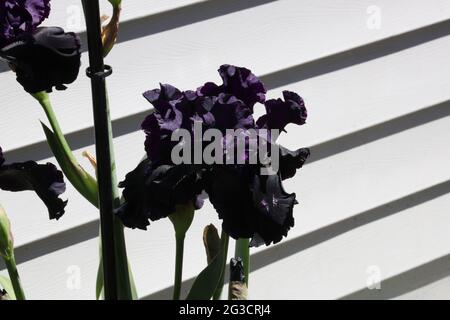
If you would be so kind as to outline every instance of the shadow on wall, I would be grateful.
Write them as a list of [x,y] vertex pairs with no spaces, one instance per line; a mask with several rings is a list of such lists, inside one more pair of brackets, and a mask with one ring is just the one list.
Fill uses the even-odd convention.
[[[266,84],[269,90],[291,83],[296,82],[361,63],[413,47],[450,34],[450,19],[442,22],[364,46],[297,66],[289,69],[262,76],[261,80]],[[444,103],[432,106],[415,112],[374,127],[359,131],[317,146],[313,146],[312,158],[309,162],[321,159],[332,154],[344,151],[374,140],[450,115],[449,101]],[[243,9],[250,4],[240,4],[234,0],[227,2],[227,6],[220,5],[214,0],[183,8],[174,10],[177,14],[171,11],[163,14],[172,14],[174,18],[179,14],[178,10],[192,10],[195,17],[205,19],[204,14],[196,13],[200,5],[217,8],[208,13],[211,17]],[[12,161],[21,161],[29,158],[30,153],[37,160],[49,158],[52,154],[45,141],[13,150],[9,150],[5,155]],[[113,130],[116,137],[140,130],[139,125],[143,118],[148,114],[148,110],[119,119],[113,120]],[[82,130],[66,134],[68,140],[73,149],[77,149],[94,144],[94,135],[92,127]],[[124,38],[127,39],[126,33],[135,34],[129,30],[142,24],[134,21],[124,23],[123,28]],[[253,6],[274,1],[263,0],[251,1]],[[168,28],[176,26],[169,21],[165,27]],[[140,31],[149,34],[147,27]],[[148,23],[157,23],[147,17]],[[148,28],[155,28],[152,24]],[[135,27],[130,26],[136,22]]]
[[396,276],[387,279],[382,281],[380,290],[374,290],[364,289],[343,297],[340,299],[345,300],[372,300],[391,299],[420,288],[424,286],[442,279],[450,275],[450,254],[434,260]]
[[[444,195],[450,192],[450,180],[444,182],[422,190],[372,209],[363,212],[325,227],[319,229],[291,240],[286,240],[275,246],[271,246],[265,250],[252,255],[252,261],[251,265],[252,271],[257,270],[282,259],[299,253],[307,249],[357,228],[363,226],[434,199]],[[450,276],[450,255],[435,260],[408,271],[398,276],[384,280],[382,283],[382,290],[363,290],[355,292],[342,299],[390,299],[436,281],[445,277]],[[171,296],[172,286],[145,297],[144,299],[164,299]],[[184,288],[189,288],[192,284],[194,279],[188,279],[183,284]]]
[[[204,1],[156,14],[147,16],[137,19],[121,22],[118,43],[123,42],[173,29],[214,18],[235,12],[263,5],[278,0],[254,0],[250,1],[234,0],[209,0]],[[82,43],[82,52],[87,51],[87,40],[85,32],[81,32],[80,35]],[[6,64],[0,62],[0,72],[8,71],[9,69]]]

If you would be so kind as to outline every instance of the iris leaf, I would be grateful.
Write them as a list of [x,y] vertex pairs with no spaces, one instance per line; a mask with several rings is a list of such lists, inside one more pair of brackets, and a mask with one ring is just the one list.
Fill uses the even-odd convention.
[[[216,256],[206,268],[197,276],[186,299],[189,300],[208,300],[212,298],[216,290],[219,285],[224,269],[223,267],[225,263],[226,257],[224,253],[225,247],[222,247]],[[226,246],[228,246],[228,242],[226,240]]]
[[54,133],[45,124],[41,123],[49,145],[63,172],[72,184],[85,198],[95,206],[98,206],[98,201],[97,190],[98,188],[96,180],[90,175],[74,160],[70,150],[66,150]]

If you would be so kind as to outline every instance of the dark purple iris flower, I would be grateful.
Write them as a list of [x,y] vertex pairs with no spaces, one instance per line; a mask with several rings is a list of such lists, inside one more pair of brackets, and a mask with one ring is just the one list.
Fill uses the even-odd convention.
[[58,219],[64,214],[67,201],[60,200],[59,196],[65,192],[66,186],[64,182],[63,174],[51,163],[42,164],[38,164],[34,161],[30,161],[18,163],[6,164],[1,147],[0,148],[0,189],[13,192],[24,191],[35,191],[47,207],[50,219]]
[[75,33],[65,33],[63,29],[56,27],[38,27],[43,20],[48,16],[50,9],[49,0],[8,0],[0,3],[0,58],[7,61],[11,67],[16,73],[18,82],[22,85],[27,92],[32,93],[43,91],[51,92],[55,88],[59,90],[66,89],[65,85],[75,81],[79,72],[81,55],[80,50],[80,39]]
[[[201,207],[200,194],[205,191],[223,223],[223,229],[233,238],[252,238],[251,245],[255,246],[280,242],[294,224],[293,207],[297,203],[295,194],[286,192],[282,185],[282,180],[293,177],[298,169],[302,167],[309,155],[309,150],[304,148],[293,151],[278,146],[280,168],[277,173],[270,175],[262,175],[261,168],[266,167],[267,163],[249,164],[188,164],[174,165],[170,157],[172,149],[179,142],[170,140],[173,133],[178,129],[187,129],[193,137],[194,123],[201,122],[203,130],[212,128],[217,129],[223,134],[224,158],[223,163],[227,163],[226,146],[230,141],[225,133],[227,129],[241,129],[240,134],[247,137],[251,129],[257,132],[257,139],[263,139],[269,145],[277,143],[269,136],[262,136],[263,129],[273,129],[284,130],[285,126],[290,123],[301,125],[305,123],[307,115],[303,100],[297,94],[287,91],[283,92],[284,100],[265,100],[266,89],[260,80],[247,69],[227,65],[220,67],[219,72],[225,82],[221,87],[209,82],[196,91],[183,92],[169,85],[161,85],[161,88],[143,93],[156,110],[143,121],[142,128],[146,134],[146,143],[147,159],[141,162],[137,168],[128,174],[120,186],[123,187],[124,204],[118,209],[118,213],[126,227],[146,229],[149,224],[149,220],[154,221],[167,216],[174,212],[176,205],[185,204],[190,201]],[[253,115],[253,107],[256,102],[265,103],[267,113],[255,122]],[[246,139],[245,152],[246,159],[251,151],[251,145]],[[271,158],[271,151],[267,151],[266,157]]]

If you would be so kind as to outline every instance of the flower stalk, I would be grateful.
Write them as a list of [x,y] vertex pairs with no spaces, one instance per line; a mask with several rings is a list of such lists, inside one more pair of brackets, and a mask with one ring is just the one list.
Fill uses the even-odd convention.
[[175,273],[174,278],[174,283],[173,300],[180,300],[183,267],[184,245],[185,237],[186,233],[190,226],[193,220],[195,209],[192,203],[189,203],[185,205],[178,205],[175,212],[169,216],[175,230],[176,246]]
[[14,253],[14,243],[12,235],[11,230],[10,222],[3,208],[0,205],[0,255],[4,260],[17,301],[18,300],[25,300],[25,294],[21,284],[20,277],[17,268]]
[[13,288],[15,295],[17,300],[26,300],[25,294],[21,284],[20,276],[19,275],[16,264],[14,254],[9,258],[4,259],[7,269]]
[[183,264],[184,246],[185,235],[176,235],[176,253],[175,270],[174,287],[173,296],[173,300],[180,300],[181,287],[182,279]]

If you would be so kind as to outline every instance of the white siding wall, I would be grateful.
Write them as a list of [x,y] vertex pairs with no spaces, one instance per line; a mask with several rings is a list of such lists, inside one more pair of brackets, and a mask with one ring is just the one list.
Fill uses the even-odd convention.
[[[283,89],[296,90],[305,98],[309,113],[308,125],[288,128],[289,134],[280,138],[287,147],[312,146],[312,158],[295,178],[287,182],[286,189],[297,193],[300,203],[295,209],[296,225],[287,239],[278,245],[253,251],[250,294],[252,298],[323,299],[356,298],[448,298],[450,271],[450,0],[247,0],[124,0],[124,19],[119,43],[106,62],[114,67],[114,75],[108,79],[114,129],[116,134],[115,144],[120,179],[135,166],[143,154],[144,135],[137,128],[150,107],[140,94],[164,81],[185,89],[195,88],[207,80],[218,79],[216,68],[224,63],[246,66],[262,77],[270,89],[269,97],[279,96]],[[12,220],[20,271],[28,297],[38,299],[74,299],[93,298],[98,258],[98,216],[96,210],[69,187],[66,195],[69,199],[66,216],[57,222],[47,220],[45,207],[31,194],[0,193],[0,200]],[[9,160],[33,159],[53,162],[38,121],[45,118],[33,99],[25,95],[3,64],[0,68],[1,97],[0,142]],[[146,231],[127,231],[128,249],[140,296],[148,298],[169,297],[174,256],[174,240],[169,221],[158,221]],[[86,149],[93,151],[92,117],[89,80],[81,73],[80,79],[65,92],[53,94],[54,105],[62,126],[78,156]],[[187,238],[185,276],[187,283],[204,267],[205,259],[201,239],[203,226],[211,222],[220,225],[209,202],[197,215]],[[59,25],[84,34],[79,0],[54,0],[50,24]],[[382,290],[366,290],[366,282],[379,271]],[[67,284],[74,269],[81,272],[81,288],[71,288]],[[368,27],[372,9],[380,10],[380,28]],[[84,53],[83,68],[88,64]]]

